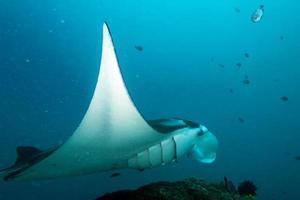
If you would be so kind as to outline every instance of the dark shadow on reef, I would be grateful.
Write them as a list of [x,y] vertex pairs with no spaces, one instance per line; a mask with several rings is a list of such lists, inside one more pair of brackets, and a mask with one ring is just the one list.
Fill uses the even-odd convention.
[[222,182],[218,184],[211,184],[207,183],[203,180],[192,178],[190,178],[185,180],[176,182],[159,182],[150,184],[142,187],[136,190],[126,190],[110,193],[96,199],[97,200],[155,200],[254,200],[256,199],[255,195],[247,194],[239,194],[239,191],[231,188],[232,186],[228,183],[227,178]]

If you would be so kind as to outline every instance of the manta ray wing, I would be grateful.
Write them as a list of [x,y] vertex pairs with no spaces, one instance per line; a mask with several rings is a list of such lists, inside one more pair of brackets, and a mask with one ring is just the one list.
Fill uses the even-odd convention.
[[122,77],[109,29],[104,22],[103,29],[102,54],[99,74],[97,84],[89,107],[84,117],[79,126],[67,142],[57,149],[49,156],[37,163],[12,177],[13,179],[22,180],[45,179],[59,177],[83,175],[108,170],[125,166],[129,158],[149,145],[166,136],[154,130],[144,119],[136,108],[129,95]]

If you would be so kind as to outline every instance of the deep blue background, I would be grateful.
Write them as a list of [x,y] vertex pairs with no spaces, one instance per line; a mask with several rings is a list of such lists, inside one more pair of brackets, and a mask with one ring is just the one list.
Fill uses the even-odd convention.
[[[199,164],[191,160],[185,160],[178,164],[145,171],[141,173],[133,171],[124,171],[120,177],[110,179],[108,174],[41,182],[7,183],[0,183],[0,199],[91,199],[105,192],[125,188],[132,188],[158,180],[176,180],[192,176],[206,179],[210,181],[221,181],[225,175],[237,183],[245,179],[252,179],[259,187],[259,199],[278,200],[287,200],[300,198],[299,186],[300,182],[300,161],[293,159],[300,154],[300,92],[299,88],[300,84],[300,3],[295,0],[270,0],[258,1],[227,0],[147,1],[124,1],[82,0],[8,1],[0,0],[0,169],[15,161],[15,147],[19,145],[33,145],[41,148],[45,148],[62,143],[72,134],[83,116],[91,99],[96,81],[101,52],[101,31],[103,20],[108,22],[113,36],[119,60],[128,89],[140,111],[149,119],[175,116],[190,119],[205,125],[218,136],[220,145],[216,162],[210,165]],[[265,14],[261,22],[253,24],[250,19],[251,13],[262,4],[265,6]],[[250,78],[249,86],[242,83],[246,74]],[[142,45],[144,49],[141,53],[135,49],[133,45]],[[282,101],[280,96],[287,96],[290,100]],[[239,69],[236,65],[237,61],[243,63]],[[238,117],[245,119],[244,123],[239,122]],[[245,59],[246,51],[251,56]],[[233,93],[229,92],[232,87]]]

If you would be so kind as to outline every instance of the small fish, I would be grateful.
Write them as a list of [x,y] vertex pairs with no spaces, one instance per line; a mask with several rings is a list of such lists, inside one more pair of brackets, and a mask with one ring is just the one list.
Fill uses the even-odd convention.
[[254,23],[258,23],[262,18],[264,13],[264,7],[263,5],[259,5],[261,6],[257,9],[256,10],[252,15],[251,17],[251,21]]
[[117,173],[112,173],[110,176],[110,178],[117,177],[121,175],[120,173],[116,172]]
[[238,120],[240,123],[244,123],[245,121],[243,118],[239,117],[238,116]]
[[248,85],[250,84],[250,81],[248,75],[245,75],[244,77],[243,84]]
[[250,57],[249,53],[245,53],[244,55],[247,59],[248,58]]
[[230,88],[229,91],[231,94],[234,92],[232,88]]
[[248,79],[244,79],[243,82],[243,84],[248,85],[250,84],[250,80]]
[[283,35],[279,35],[281,36],[279,37],[281,41],[284,40],[284,36]]
[[241,67],[242,65],[243,64],[239,62],[237,63],[236,64],[237,67]]
[[281,99],[283,101],[288,101],[288,97],[286,96],[282,96]]
[[300,156],[295,156],[294,159],[300,161]]
[[224,68],[226,66],[223,64],[218,64],[219,67]]
[[135,47],[134,45],[135,49],[139,51],[143,51],[143,47],[139,45],[135,45]]
[[240,13],[240,9],[236,7],[235,6],[234,10],[236,13]]

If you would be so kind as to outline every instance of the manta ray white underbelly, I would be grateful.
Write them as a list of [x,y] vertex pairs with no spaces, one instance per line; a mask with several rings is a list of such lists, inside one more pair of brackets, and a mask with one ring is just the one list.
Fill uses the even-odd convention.
[[129,95],[122,77],[109,29],[104,22],[103,29],[102,54],[99,74],[97,84],[89,107],[84,117],[79,126],[70,138],[63,145],[46,151],[42,151],[33,147],[17,147],[18,157],[14,165],[0,171],[0,177],[4,180],[32,180],[49,179],[59,177],[77,176],[123,168],[145,169],[158,166],[172,162],[181,158],[189,154],[194,156],[198,160],[205,163],[213,162],[216,156],[217,141],[214,135],[208,131],[205,127],[190,121],[176,118],[146,121],[138,111]]

